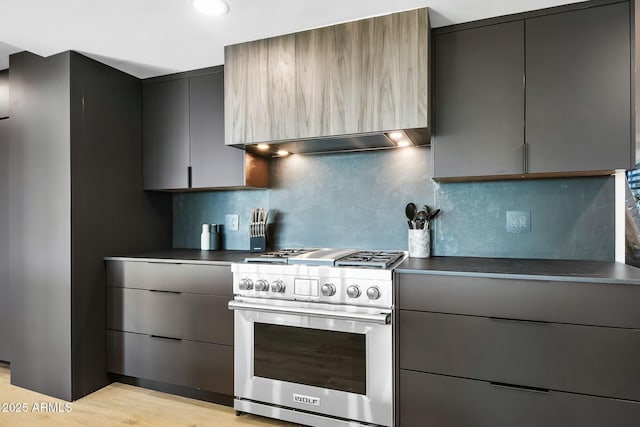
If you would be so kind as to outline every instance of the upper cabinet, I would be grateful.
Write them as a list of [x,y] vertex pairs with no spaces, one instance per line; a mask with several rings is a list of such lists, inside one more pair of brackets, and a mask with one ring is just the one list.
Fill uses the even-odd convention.
[[429,25],[427,9],[417,9],[283,36],[225,47],[225,108],[226,144],[246,144],[386,131],[400,129],[425,128],[429,126],[429,86],[428,73]]
[[266,160],[257,158],[240,149],[224,146],[224,75],[221,66],[202,70],[145,80],[143,87],[143,166],[144,188],[148,190],[179,190],[242,187],[263,188],[268,184]]
[[632,25],[629,2],[612,2],[608,4],[554,8],[552,13],[541,11],[525,14],[518,19],[437,30],[434,41],[435,57],[435,96],[433,136],[434,179],[452,180],[494,179],[562,175],[587,175],[608,173],[616,169],[627,169],[634,165],[634,143],[631,94],[632,80]]
[[523,141],[524,99],[524,21],[517,21],[436,35],[434,46],[435,81],[434,88],[435,104],[434,111],[434,177],[449,177],[493,175],[510,175],[523,173],[524,146]]
[[526,21],[526,124],[525,141],[527,145],[527,173],[541,173],[563,171],[591,171],[634,168],[632,143],[636,136],[631,134],[631,74],[630,3],[623,2],[604,6],[533,18]]

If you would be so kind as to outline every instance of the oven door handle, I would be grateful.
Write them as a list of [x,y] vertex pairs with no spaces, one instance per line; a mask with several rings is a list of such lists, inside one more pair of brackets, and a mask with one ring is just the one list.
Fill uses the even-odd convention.
[[297,315],[355,321],[379,324],[390,324],[391,313],[368,314],[362,313],[354,313],[342,311],[335,311],[309,308],[289,307],[276,306],[231,300],[228,304],[229,310],[252,311],[270,313]]

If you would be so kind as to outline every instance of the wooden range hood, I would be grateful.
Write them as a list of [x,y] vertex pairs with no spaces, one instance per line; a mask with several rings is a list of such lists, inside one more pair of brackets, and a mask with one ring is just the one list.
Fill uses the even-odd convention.
[[427,8],[422,8],[225,47],[225,141],[227,145],[242,146],[256,153],[255,145],[261,143],[276,144],[275,148],[297,153],[362,150],[395,147],[397,142],[388,137],[391,132],[402,130],[412,145],[426,145],[430,142],[429,63],[429,22]]

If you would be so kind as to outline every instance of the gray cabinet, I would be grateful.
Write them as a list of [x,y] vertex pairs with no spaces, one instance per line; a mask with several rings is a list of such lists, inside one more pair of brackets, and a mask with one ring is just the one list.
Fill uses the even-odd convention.
[[128,261],[107,261],[107,285],[108,371],[118,374],[231,396],[233,395],[233,314],[227,306],[232,297],[232,279],[230,266],[164,262]]
[[9,208],[9,256],[12,296],[11,382],[15,385],[70,401],[90,393],[110,383],[106,371],[106,305],[104,257],[110,254],[150,251],[168,247],[171,243],[171,197],[163,194],[146,194],[142,189],[141,158],[141,85],[138,79],[74,52],[65,52],[45,58],[25,52],[11,55],[11,103],[9,163],[10,185]]
[[590,171],[634,168],[635,135],[632,135],[631,76],[630,2],[622,2],[609,5],[532,18],[526,21],[526,114],[527,173],[540,173],[568,171]]
[[523,133],[524,109],[524,21],[516,21],[436,35],[434,44],[435,92],[433,151],[434,155],[434,176],[439,178],[471,176],[520,174],[524,172],[523,161],[524,156]]
[[396,292],[397,303],[396,334],[398,369],[397,396],[400,426],[478,426],[545,425],[566,427],[590,425],[630,426],[637,422],[640,411],[640,388],[635,380],[640,374],[640,336],[637,331],[640,323],[636,308],[640,300],[640,290],[637,286],[599,283],[421,274],[398,274]]
[[[10,254],[9,233],[9,203],[2,203],[0,206],[0,361],[10,361],[11,333],[11,292],[9,278],[9,271],[10,265],[9,258]],[[9,120],[0,120],[0,200],[9,200]]]
[[225,87],[225,106],[226,144],[246,144],[401,129],[424,128],[429,127],[429,82],[428,78],[429,36],[428,14],[425,8],[398,13],[246,43],[225,47],[225,65],[228,78]]
[[640,418],[640,403],[629,401],[521,387],[507,386],[500,384],[441,375],[403,370],[400,374],[401,393],[399,425],[421,427],[601,427],[636,427]]
[[189,150],[189,96],[188,79],[176,79],[167,81],[143,85],[143,177],[145,189],[164,189],[189,188],[189,179],[190,155]]
[[224,145],[224,74],[221,66],[206,69],[145,80],[143,84],[143,154],[144,188],[148,190],[173,190],[240,187],[245,186],[260,188],[267,187],[267,160],[255,158],[241,150]]
[[107,345],[111,352],[107,362],[107,369],[111,372],[116,372],[124,375],[157,381],[164,383],[233,396],[233,347],[209,343],[177,339],[154,335],[148,335],[108,330],[107,335]]
[[435,60],[435,107],[433,136],[434,180],[460,180],[541,177],[552,175],[596,175],[633,167],[636,147],[632,133],[631,72],[633,29],[629,1],[608,4],[594,3],[567,6],[559,10],[532,12],[496,21],[438,29],[434,38]]

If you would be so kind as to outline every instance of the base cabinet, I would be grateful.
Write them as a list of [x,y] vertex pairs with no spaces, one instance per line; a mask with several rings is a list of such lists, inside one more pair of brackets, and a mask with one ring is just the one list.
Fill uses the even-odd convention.
[[233,395],[233,346],[222,345],[149,335],[115,331],[107,331],[107,344],[111,354],[108,360],[108,371],[128,376],[214,392],[227,395]]
[[395,335],[397,348],[396,393],[397,424],[401,426],[438,427],[627,427],[640,425],[640,390],[637,379],[640,375],[640,335],[638,331],[637,307],[640,302],[640,289],[634,285],[544,279],[472,277],[467,275],[405,274],[396,274],[396,310]]
[[232,277],[229,265],[191,264],[187,263],[108,260],[107,267],[107,372],[171,386],[177,386],[210,393],[217,395],[207,399],[227,404],[217,396],[233,397],[233,312],[228,309],[227,304],[232,298]]
[[400,425],[404,427],[412,426],[423,427],[565,427],[573,426],[586,427],[637,427],[640,419],[640,403],[622,400],[608,399],[576,394],[521,388],[487,382],[405,370],[400,370]]

